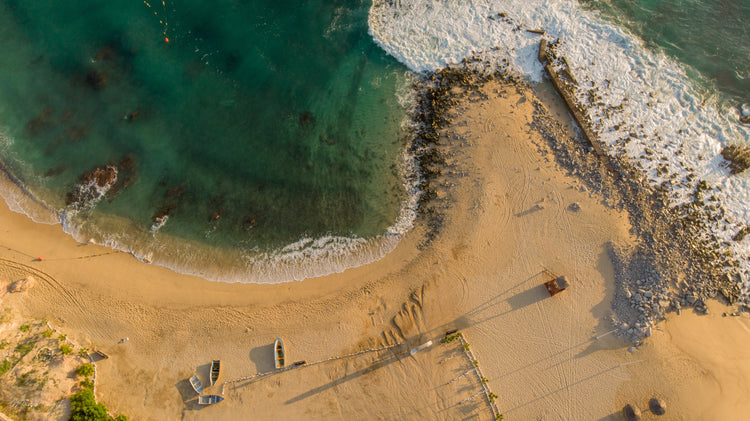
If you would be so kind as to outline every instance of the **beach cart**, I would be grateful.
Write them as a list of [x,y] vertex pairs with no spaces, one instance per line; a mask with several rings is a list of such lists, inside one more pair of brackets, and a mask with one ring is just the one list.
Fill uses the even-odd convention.
[[546,282],[544,284],[551,297],[565,290],[570,285],[565,277],[566,276],[558,276],[554,274],[550,271],[544,268],[544,273],[548,276],[549,280]]

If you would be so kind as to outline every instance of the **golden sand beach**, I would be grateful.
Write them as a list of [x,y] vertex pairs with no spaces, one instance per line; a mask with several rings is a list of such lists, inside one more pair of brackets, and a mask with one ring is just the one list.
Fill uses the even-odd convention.
[[[37,224],[3,206],[1,210],[0,279],[7,285],[23,272],[39,278],[37,286],[23,293],[0,296],[0,306],[24,320],[46,320],[81,346],[106,353],[110,358],[97,361],[96,398],[114,412],[136,420],[337,419],[468,419],[491,420],[501,413],[506,420],[579,420],[622,419],[621,410],[629,402],[643,411],[643,419],[734,419],[750,410],[746,397],[750,375],[750,321],[746,316],[722,317],[727,308],[713,301],[708,315],[671,313],[639,347],[615,336],[611,323],[615,270],[607,249],[613,244],[624,246],[635,243],[627,213],[610,207],[558,164],[546,141],[531,127],[535,109],[544,108],[564,124],[570,117],[553,101],[544,106],[529,88],[491,81],[480,88],[485,97],[465,95],[451,112],[452,125],[441,133],[446,161],[437,192],[444,223],[433,241],[424,244],[425,226],[419,225],[389,254],[377,262],[325,277],[272,285],[216,283],[172,272],[100,246],[76,243],[57,225]],[[273,342],[278,336],[285,341],[287,362],[306,361],[300,367],[273,372]],[[208,393],[224,395],[225,401],[206,407],[200,406],[188,380],[196,373]],[[547,294],[545,269],[569,279],[570,288],[552,297]],[[215,358],[223,362],[218,384],[209,387],[208,366]],[[648,412],[648,401],[655,396],[666,402],[666,415],[658,416]],[[460,331],[462,339],[441,344],[447,331]],[[430,341],[434,344],[411,355],[409,350]]]

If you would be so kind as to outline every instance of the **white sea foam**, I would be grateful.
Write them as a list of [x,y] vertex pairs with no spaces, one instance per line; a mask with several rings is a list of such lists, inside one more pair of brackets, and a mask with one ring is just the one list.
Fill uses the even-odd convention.
[[[716,195],[726,212],[724,222],[715,224],[709,229],[721,239],[727,241],[744,263],[745,280],[750,281],[747,264],[750,253],[750,241],[735,243],[731,239],[742,227],[750,224],[750,176],[731,176],[719,151],[728,144],[748,144],[750,129],[738,123],[737,108],[724,106],[714,97],[707,97],[692,86],[682,68],[664,55],[647,50],[640,40],[625,30],[602,20],[594,13],[582,9],[574,0],[476,0],[454,1],[432,0],[374,0],[369,17],[371,35],[382,48],[415,71],[434,70],[478,54],[492,65],[507,62],[512,70],[534,81],[542,81],[544,71],[536,59],[540,36],[525,29],[544,29],[546,38],[563,40],[559,51],[567,58],[581,86],[579,100],[588,106],[587,92],[595,86],[600,97],[588,107],[595,126],[612,154],[625,153],[641,165],[651,184],[655,186],[672,179],[668,185],[675,203],[685,203],[698,181],[705,180],[713,190],[709,195]],[[611,108],[621,106],[621,111],[611,112]],[[742,113],[750,112],[744,104]]]

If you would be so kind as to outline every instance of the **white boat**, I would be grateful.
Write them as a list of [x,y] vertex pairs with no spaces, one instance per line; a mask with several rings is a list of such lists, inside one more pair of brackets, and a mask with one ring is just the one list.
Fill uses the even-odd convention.
[[285,354],[283,341],[279,338],[277,338],[274,345],[274,349],[275,369],[283,369],[285,366],[285,358],[284,354]]
[[190,383],[195,392],[200,395],[203,394],[203,386],[199,379],[197,375],[193,375],[189,380]]
[[201,405],[211,405],[222,401],[225,399],[221,396],[217,395],[201,395],[198,399],[198,403]]

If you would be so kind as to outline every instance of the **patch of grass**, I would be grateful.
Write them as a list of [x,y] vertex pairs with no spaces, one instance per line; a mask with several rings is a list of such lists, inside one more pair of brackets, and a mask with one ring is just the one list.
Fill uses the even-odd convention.
[[4,375],[5,373],[9,371],[12,366],[10,360],[6,359],[4,361],[0,362],[0,376]]
[[24,357],[27,354],[34,348],[35,344],[34,342],[28,342],[17,345],[15,349],[14,348],[15,352],[19,353],[20,355],[19,359]]
[[6,309],[0,317],[0,323],[6,323],[11,320],[10,313],[10,309]]
[[43,330],[42,335],[46,338],[51,338],[54,333],[54,331],[50,329],[48,329],[44,331]]
[[68,355],[72,353],[73,349],[70,345],[64,343],[60,345],[60,350],[63,355]]
[[61,342],[65,342],[67,339],[67,335],[63,334],[60,334],[58,337],[58,341]]
[[24,324],[20,326],[19,329],[22,332],[29,332],[31,327],[31,325],[29,324]]
[[79,358],[80,357],[86,359],[89,357],[89,349],[87,348],[83,348],[78,351]]
[[33,370],[31,371],[23,374],[16,379],[16,385],[20,387],[32,386],[33,385],[37,383],[37,379],[32,376],[36,372]]
[[9,346],[9,342],[7,340],[3,340],[1,341],[0,342],[0,350],[1,350],[7,347],[8,344]]

